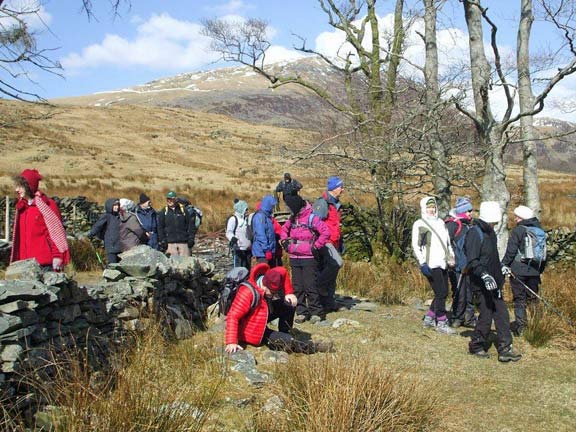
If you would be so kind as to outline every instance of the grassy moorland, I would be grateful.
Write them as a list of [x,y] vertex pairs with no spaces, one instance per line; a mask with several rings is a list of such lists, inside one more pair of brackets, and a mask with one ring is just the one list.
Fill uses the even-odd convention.
[[[525,357],[517,364],[499,364],[494,356],[486,361],[470,357],[466,351],[468,334],[464,328],[458,336],[449,337],[421,328],[422,311],[416,307],[432,295],[413,265],[394,262],[378,255],[372,264],[347,262],[339,278],[339,293],[357,295],[382,302],[374,312],[344,311],[331,315],[330,319],[347,318],[359,324],[334,327],[305,324],[298,328],[316,339],[334,339],[336,353],[310,356],[292,355],[287,365],[266,363],[264,348],[250,348],[259,361],[259,370],[272,374],[273,380],[262,388],[251,388],[240,374],[228,371],[218,348],[222,346],[222,332],[198,332],[192,339],[175,344],[162,338],[158,327],[152,326],[128,353],[120,353],[114,369],[105,374],[86,371],[74,355],[60,366],[61,375],[57,383],[44,391],[54,408],[50,415],[57,431],[269,431],[424,431],[442,429],[448,431],[576,431],[576,337],[573,329],[555,315],[536,309],[531,330],[514,344]],[[159,207],[168,188],[190,196],[206,213],[203,230],[220,230],[236,195],[252,203],[271,190],[286,169],[304,183],[307,197],[319,194],[326,173],[291,164],[290,148],[304,145],[314,139],[310,133],[242,123],[220,116],[175,109],[112,106],[107,108],[62,107],[46,108],[0,102],[1,121],[10,125],[0,129],[0,191],[10,193],[10,177],[25,167],[36,167],[46,176],[45,187],[50,194],[65,196],[83,195],[100,202],[113,195],[135,198],[144,189]],[[540,177],[544,212],[542,219],[545,226],[573,226],[576,219],[576,177],[544,171]],[[543,295],[571,319],[576,321],[576,271],[574,266],[549,267],[543,278]],[[511,168],[509,177],[513,206],[521,202],[520,171]],[[285,403],[279,413],[271,414],[263,407],[274,394]],[[0,429],[23,430],[8,412]],[[21,121],[21,115],[46,118]]]

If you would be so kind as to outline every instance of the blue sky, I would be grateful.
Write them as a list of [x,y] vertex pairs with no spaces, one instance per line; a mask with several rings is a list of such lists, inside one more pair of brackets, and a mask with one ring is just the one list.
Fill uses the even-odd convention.
[[[162,77],[211,68],[217,56],[208,49],[208,41],[199,34],[202,18],[225,17],[258,17],[267,20],[271,28],[273,45],[270,57],[274,59],[290,58],[298,55],[290,49],[298,42],[293,33],[306,37],[309,46],[333,55],[341,44],[342,37],[328,25],[326,17],[315,0],[214,0],[174,0],[166,1],[132,0],[130,8],[122,7],[118,17],[112,17],[108,1],[96,0],[95,19],[89,21],[82,12],[80,0],[42,0],[41,15],[49,30],[37,20],[33,27],[39,32],[39,46],[43,48],[58,48],[51,54],[64,65],[64,79],[37,71],[30,71],[36,85],[21,81],[19,86],[47,98],[81,95],[136,85]],[[441,72],[448,73],[466,61],[467,41],[461,4],[456,0],[449,0],[440,16],[443,30],[439,34],[441,54]],[[489,8],[492,17],[498,24],[503,55],[514,55],[518,11],[514,9],[517,1],[486,0],[482,3]],[[533,51],[559,45],[560,38],[542,24],[536,23],[533,32]],[[570,79],[561,85],[558,91],[552,95],[556,105],[562,104],[564,99],[576,99],[576,79]],[[413,61],[419,63],[424,59],[422,47],[415,33],[406,55]],[[385,26],[391,24],[391,12],[394,2],[390,0],[380,0],[378,11]],[[576,121],[574,113],[563,113],[551,105],[546,114]],[[6,0],[8,4],[25,4],[39,0]],[[496,89],[493,96],[497,105],[502,97]],[[407,66],[404,73],[418,73]],[[409,6],[419,4],[416,0],[408,0]]]

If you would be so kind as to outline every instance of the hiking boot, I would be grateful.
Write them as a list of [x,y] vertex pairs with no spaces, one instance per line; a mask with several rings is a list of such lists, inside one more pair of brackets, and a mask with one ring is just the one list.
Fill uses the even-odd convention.
[[501,362],[511,362],[509,361],[515,362],[520,360],[522,356],[521,354],[514,352],[513,348],[511,347],[506,350],[502,352],[500,352],[498,356],[498,360]]
[[436,321],[434,317],[427,315],[426,314],[423,320],[423,327],[426,328],[435,328],[436,326]]
[[473,352],[469,352],[471,353],[469,354],[482,359],[487,359],[491,356],[484,350],[479,350],[481,351]]
[[451,335],[455,335],[457,334],[456,330],[452,329],[448,324],[448,320],[439,320],[437,323],[436,327],[436,331],[443,334]]
[[453,319],[451,322],[451,327],[454,328],[459,328],[462,324],[463,323],[462,320],[458,319]]
[[474,317],[475,318],[468,319],[464,321],[462,325],[465,327],[470,328],[475,328],[477,323],[477,319]]
[[308,317],[305,315],[296,315],[295,319],[294,317],[294,322],[298,324],[301,324],[308,320]]
[[310,324],[315,324],[325,320],[325,317],[324,317],[317,315],[312,315],[309,320]]

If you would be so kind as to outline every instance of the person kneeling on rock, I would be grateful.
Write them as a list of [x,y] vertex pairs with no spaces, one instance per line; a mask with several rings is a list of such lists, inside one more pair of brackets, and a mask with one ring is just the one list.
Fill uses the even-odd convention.
[[[292,282],[285,268],[281,267],[270,268],[267,263],[259,263],[251,269],[248,282],[254,288],[255,292],[246,285],[240,285],[226,317],[225,352],[230,354],[244,348],[239,344],[247,344],[255,346],[266,345],[271,349],[282,350],[289,352],[308,353],[330,351],[333,346],[329,343],[321,342],[317,343],[310,341],[303,342],[295,339],[289,333],[292,328],[297,300],[293,293]],[[267,323],[278,318],[278,332],[268,328]],[[257,304],[252,305],[255,299]]]

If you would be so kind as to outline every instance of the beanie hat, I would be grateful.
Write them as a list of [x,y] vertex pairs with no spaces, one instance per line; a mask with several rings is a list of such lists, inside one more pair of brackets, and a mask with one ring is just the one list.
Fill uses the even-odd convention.
[[42,178],[42,177],[39,172],[35,169],[24,169],[20,175],[20,177],[24,178],[28,184],[30,189],[32,193],[34,193],[38,190],[39,182]]
[[336,176],[330,176],[327,182],[327,190],[330,191],[344,186],[344,182],[343,181],[340,177]]
[[455,207],[454,209],[456,214],[462,214],[473,209],[473,207],[469,199],[465,197],[458,197],[456,201]]
[[501,221],[502,216],[502,212],[499,203],[495,201],[485,201],[480,204],[480,210],[479,219],[487,223],[497,223]]
[[246,212],[249,206],[248,205],[246,201],[240,200],[235,200],[235,202],[233,206],[235,212],[242,215]]
[[139,203],[142,204],[147,202],[151,200],[145,193],[141,193],[139,197]]
[[291,174],[287,172],[285,174],[284,172],[284,176],[283,174],[285,180],[291,180]]
[[284,278],[285,278],[284,274],[280,268],[274,268],[267,271],[263,277],[262,282],[266,287],[272,291],[278,291],[284,287]]
[[174,199],[178,197],[177,196],[176,192],[172,191],[170,191],[166,194],[166,198]]
[[293,215],[297,215],[300,211],[306,204],[306,202],[300,196],[296,195],[288,195],[290,196],[286,196],[284,200],[286,204],[291,211]]
[[520,205],[514,209],[514,214],[520,218],[524,220],[531,219],[535,217],[533,210],[526,206]]
[[131,211],[134,209],[135,205],[135,203],[131,200],[125,198],[121,198],[119,201],[120,207],[121,210],[130,211]]

